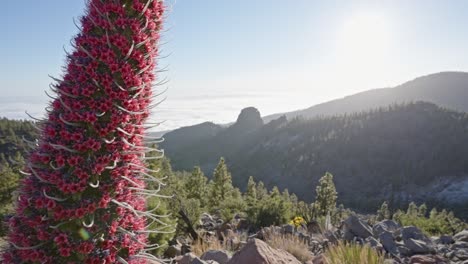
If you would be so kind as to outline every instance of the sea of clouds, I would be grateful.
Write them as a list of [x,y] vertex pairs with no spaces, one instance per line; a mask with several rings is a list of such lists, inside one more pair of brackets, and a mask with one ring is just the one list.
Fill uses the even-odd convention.
[[[179,95],[168,92],[156,98],[155,103],[165,98],[163,102],[153,109],[152,114],[148,123],[161,123],[150,130],[155,131],[165,131],[209,121],[219,124],[227,124],[235,121],[238,115],[243,108],[251,106],[257,107],[263,116],[265,115],[299,109],[308,106],[307,98],[303,98],[303,103],[300,98],[288,99],[288,94],[274,93],[267,95],[260,93],[225,93],[221,94],[209,93],[194,95]],[[25,112],[26,111],[32,116],[40,118],[44,117],[45,113],[44,109],[51,100],[51,99],[45,96],[8,96],[0,98],[0,117],[5,117],[11,119],[30,119]]]

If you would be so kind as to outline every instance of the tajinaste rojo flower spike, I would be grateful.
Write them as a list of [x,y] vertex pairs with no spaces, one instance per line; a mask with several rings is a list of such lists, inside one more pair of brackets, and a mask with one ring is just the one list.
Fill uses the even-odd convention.
[[[8,239],[9,245],[2,257],[2,263],[145,263],[158,260],[146,252],[160,246],[148,243],[147,235],[156,232],[167,232],[167,224],[160,219],[169,216],[155,214],[156,208],[148,210],[145,203],[147,197],[165,197],[158,194],[159,187],[155,190],[147,190],[144,182],[155,182],[163,186],[162,180],[150,174],[156,171],[145,167],[145,160],[161,157],[150,157],[145,154],[162,152],[148,146],[146,140],[158,142],[158,138],[147,137],[144,130],[152,125],[145,122],[151,110],[152,90],[157,72],[155,63],[162,24],[164,6],[161,0],[88,0],[86,15],[80,19],[80,32],[71,43],[72,51],[68,56],[63,78],[50,77],[56,82],[49,87],[54,94],[47,94],[52,101],[46,110],[48,115],[46,120],[38,120],[37,128],[41,136],[38,142],[26,141],[31,150],[23,172],[25,176],[19,192],[15,215],[9,220],[10,232]],[[145,230],[152,223],[158,223],[163,227],[156,230]],[[155,85],[164,84],[164,80]]]

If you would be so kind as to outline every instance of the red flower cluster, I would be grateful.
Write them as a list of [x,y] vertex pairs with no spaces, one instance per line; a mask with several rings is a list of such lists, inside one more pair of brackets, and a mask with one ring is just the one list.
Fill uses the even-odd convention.
[[143,230],[147,224],[146,218],[138,211],[145,211],[145,199],[137,189],[146,186],[138,173],[144,165],[142,136],[145,132],[142,126],[149,114],[148,108],[152,95],[151,84],[154,80],[155,60],[164,7],[161,0],[114,0],[89,0],[86,15],[81,20],[82,31],[74,40],[75,49],[68,57],[65,76],[54,87],[57,97],[51,104],[48,120],[41,125],[43,130],[37,149],[31,153],[24,172],[29,175],[22,182],[15,215],[9,221],[10,232],[9,237],[10,246],[3,256],[3,263],[114,263],[120,258],[130,263],[146,263],[145,258],[139,258],[147,238]]

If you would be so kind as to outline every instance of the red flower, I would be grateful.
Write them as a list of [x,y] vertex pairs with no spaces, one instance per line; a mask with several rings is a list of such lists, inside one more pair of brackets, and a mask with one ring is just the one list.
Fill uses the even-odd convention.
[[60,255],[64,257],[67,257],[71,255],[71,249],[69,248],[60,248],[59,251]]

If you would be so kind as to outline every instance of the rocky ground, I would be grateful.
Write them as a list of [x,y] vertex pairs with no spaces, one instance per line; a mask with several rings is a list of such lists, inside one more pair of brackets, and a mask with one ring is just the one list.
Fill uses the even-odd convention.
[[[452,263],[461,264],[468,264],[468,229],[460,232],[453,236],[445,235],[438,237],[428,237],[415,226],[401,226],[392,220],[384,220],[371,226],[357,216],[351,216],[344,221],[340,228],[331,228],[325,232],[317,225],[310,225],[306,228],[296,228],[292,225],[276,226],[264,228],[258,232],[248,235],[247,230],[248,226],[244,219],[238,219],[233,223],[227,224],[205,213],[200,222],[202,228],[200,232],[205,238],[210,237],[221,239],[224,247],[212,250],[208,249],[197,256],[196,251],[187,240],[179,239],[172,244],[165,253],[172,263],[183,264],[201,264],[205,263],[234,264],[269,264],[298,263],[317,264],[326,263],[322,254],[326,248],[340,242],[351,242],[368,245],[385,255],[386,259],[384,263],[389,264],[395,263],[430,264]],[[289,235],[296,236],[305,242],[311,257],[308,261],[301,261],[285,250],[274,248],[264,242],[267,234]],[[225,246],[229,245],[228,251]]]

